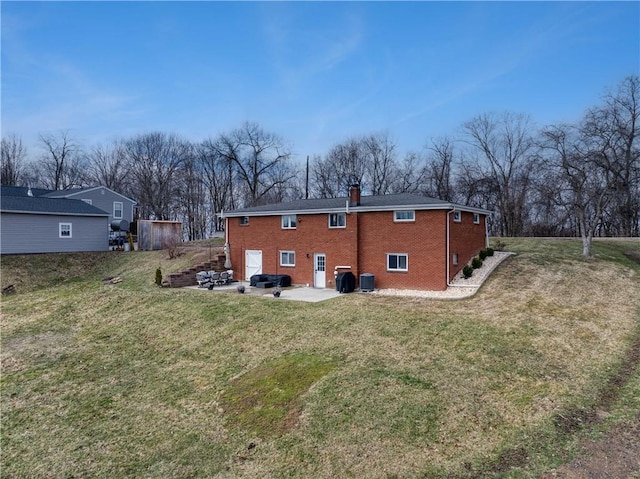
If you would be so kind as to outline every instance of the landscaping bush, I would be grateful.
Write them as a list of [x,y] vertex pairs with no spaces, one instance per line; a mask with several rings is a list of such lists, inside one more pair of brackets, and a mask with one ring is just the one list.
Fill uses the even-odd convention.
[[473,269],[477,269],[481,267],[483,263],[482,259],[481,259],[478,257],[474,257],[472,261],[471,265]]
[[465,279],[466,279],[470,278],[473,274],[473,267],[466,265],[463,269],[463,275]]
[[486,255],[489,257],[494,256],[494,249],[490,247],[489,246],[486,250]]
[[485,260],[487,256],[487,252],[485,250],[481,250],[479,253],[479,258],[483,261]]

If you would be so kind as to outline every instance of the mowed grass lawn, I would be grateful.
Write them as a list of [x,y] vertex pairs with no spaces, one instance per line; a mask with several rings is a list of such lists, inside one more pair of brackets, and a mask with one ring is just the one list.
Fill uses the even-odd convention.
[[[596,241],[594,260],[582,261],[579,240],[506,240],[506,250],[518,253],[500,265],[473,299],[446,301],[351,294],[320,303],[303,303],[222,292],[162,289],[154,285],[156,267],[166,274],[189,264],[188,254],[170,262],[161,252],[11,257],[2,257],[2,286],[16,283],[18,294],[2,297],[1,476],[8,478],[224,477],[265,478],[297,477],[416,478],[534,477],[570,458],[579,438],[636,418],[640,409],[640,368],[627,360],[640,335],[640,241]],[[102,278],[119,275],[123,282],[109,285]]]

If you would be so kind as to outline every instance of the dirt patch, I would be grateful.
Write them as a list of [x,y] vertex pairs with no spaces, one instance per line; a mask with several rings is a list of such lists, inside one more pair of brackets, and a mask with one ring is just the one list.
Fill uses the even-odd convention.
[[[587,441],[583,444],[577,457],[569,463],[544,475],[541,479],[562,478],[569,479],[588,478],[592,479],[629,478],[640,477],[640,413],[633,421],[614,427],[605,438],[595,441]],[[570,433],[586,426],[591,426],[599,422],[604,415],[604,411],[609,410],[617,398],[620,390],[628,381],[640,362],[640,338],[637,338],[616,374],[608,382],[596,404],[590,409],[556,416],[556,426],[564,432]]]
[[638,264],[640,264],[640,252],[634,251],[629,251],[623,253],[625,257],[637,263]]
[[604,479],[640,477],[640,415],[630,424],[621,425],[615,428],[603,439],[596,441],[589,441],[584,443],[578,456],[569,463],[544,475],[541,479],[561,478],[568,479]]

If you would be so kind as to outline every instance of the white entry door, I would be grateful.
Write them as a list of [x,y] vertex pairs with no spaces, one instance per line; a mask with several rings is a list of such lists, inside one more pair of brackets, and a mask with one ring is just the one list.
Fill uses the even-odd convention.
[[252,275],[258,274],[262,274],[262,250],[245,250],[245,275],[244,279],[248,281]]
[[314,256],[314,288],[326,288],[326,258],[325,254],[315,253]]

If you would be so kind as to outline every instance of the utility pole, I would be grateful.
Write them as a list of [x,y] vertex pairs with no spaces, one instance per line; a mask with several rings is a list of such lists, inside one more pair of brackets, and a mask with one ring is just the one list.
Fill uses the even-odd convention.
[[305,186],[306,184],[305,195],[305,199],[308,199],[309,197],[309,155],[307,155],[306,164],[306,181]]

